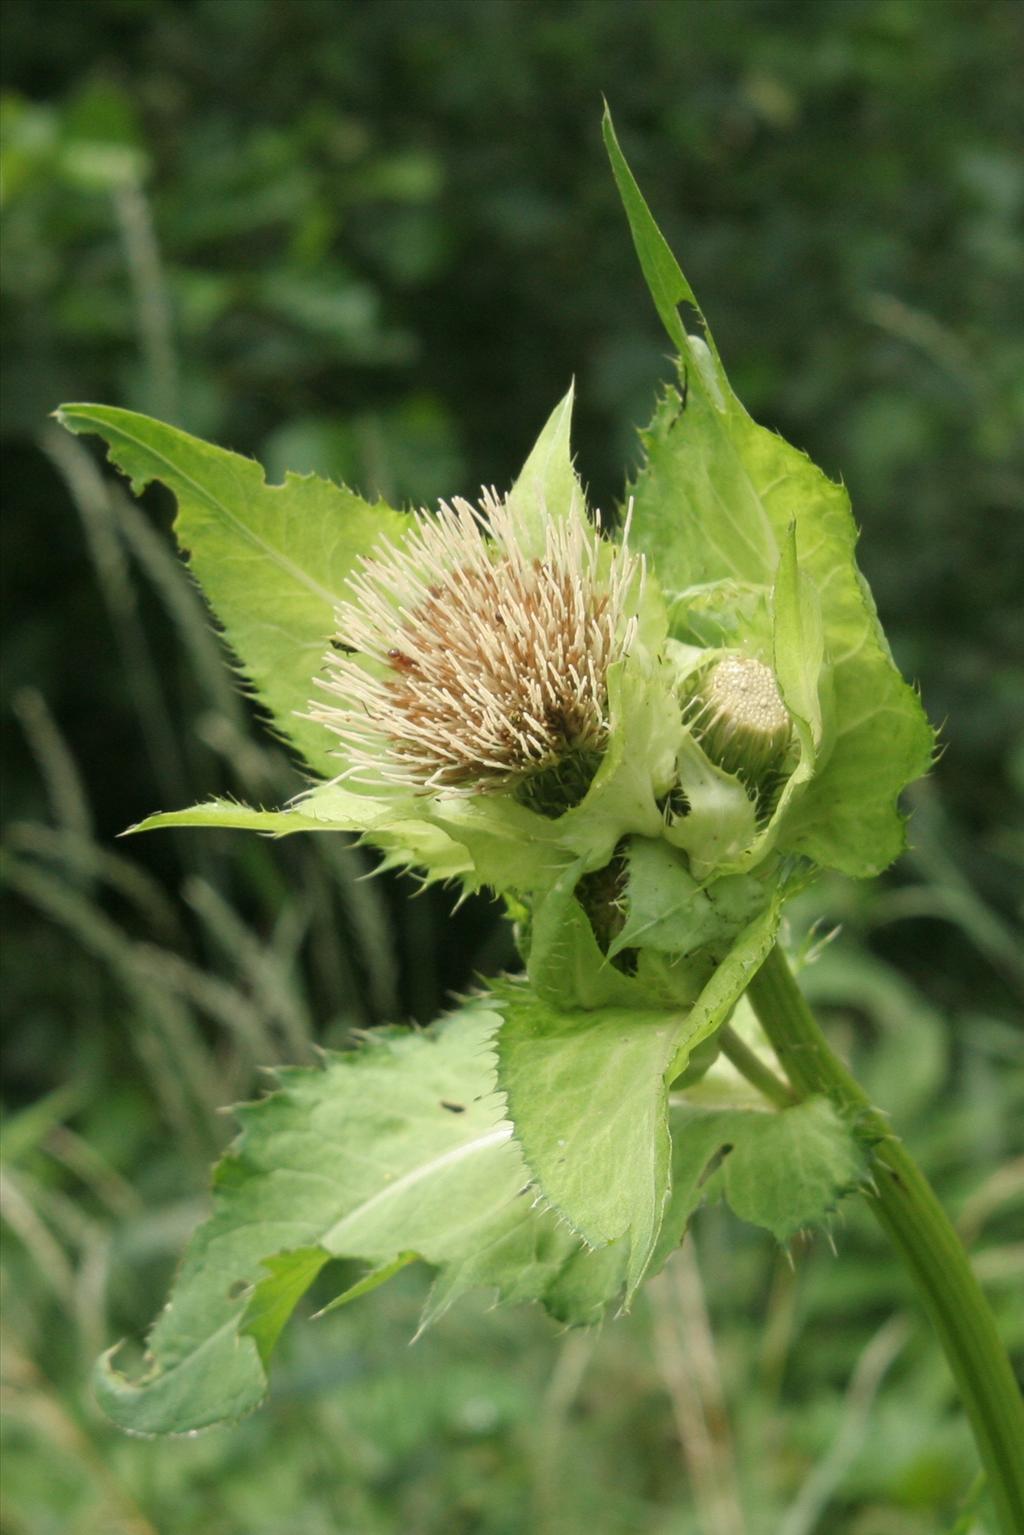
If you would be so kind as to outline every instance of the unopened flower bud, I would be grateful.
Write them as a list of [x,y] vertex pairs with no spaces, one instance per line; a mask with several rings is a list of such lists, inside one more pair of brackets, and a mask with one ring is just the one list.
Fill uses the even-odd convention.
[[708,757],[726,771],[757,783],[782,757],[791,736],[792,721],[779,690],[775,675],[767,665],[753,658],[728,657],[716,663],[706,675],[697,700],[698,708],[693,723],[694,731]]

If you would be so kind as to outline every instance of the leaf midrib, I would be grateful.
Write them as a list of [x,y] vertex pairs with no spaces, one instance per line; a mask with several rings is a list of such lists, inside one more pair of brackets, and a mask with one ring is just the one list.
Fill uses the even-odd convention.
[[[188,487],[196,498],[220,515],[246,539],[270,558],[296,581],[333,608],[341,604],[340,596],[323,587],[309,574],[251,528],[218,497],[207,491],[187,473],[157,449],[132,433],[105,413],[101,415],[88,413],[81,407],[70,406],[62,408],[61,419],[72,418],[91,424],[102,425],[105,431],[120,437],[122,441],[164,466],[169,473]],[[269,486],[263,478],[259,489],[269,494],[286,487]],[[164,475],[155,474],[150,477],[167,482]]]
[[348,1212],[322,1235],[320,1243],[332,1251],[346,1228],[357,1225],[367,1212],[419,1183],[448,1166],[454,1165],[467,1157],[509,1140],[513,1133],[512,1125],[506,1122],[469,1142],[463,1142],[429,1161],[411,1169],[393,1182],[380,1190],[354,1209]]

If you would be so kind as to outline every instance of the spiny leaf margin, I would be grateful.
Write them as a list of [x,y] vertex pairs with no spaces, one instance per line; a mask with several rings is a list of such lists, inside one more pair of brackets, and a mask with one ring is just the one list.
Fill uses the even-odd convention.
[[[282,1068],[275,1092],[235,1110],[242,1131],[214,1172],[214,1212],[193,1236],[167,1304],[149,1335],[146,1372],[134,1382],[117,1371],[111,1350],[96,1366],[95,1384],[100,1406],[121,1427],[138,1434],[181,1433],[240,1418],[258,1406],[267,1391],[266,1361],[293,1306],[330,1258],[353,1258],[391,1273],[413,1254],[438,1270],[423,1322],[432,1321],[469,1288],[487,1287],[507,1301],[542,1301],[562,1322],[594,1322],[622,1290],[622,1260],[618,1250],[594,1263],[570,1228],[539,1207],[494,1086],[490,1045],[499,1017],[479,1000],[423,1031],[377,1029],[353,1052],[326,1056],[322,1068]],[[372,1274],[356,1290],[371,1288]]]
[[[654,219],[624,158],[607,107],[602,125],[605,142],[644,276],[660,317],[679,354],[682,392],[668,390],[643,441],[646,460],[632,488],[634,541],[652,558],[670,602],[685,608],[685,592],[723,583],[771,587],[787,540],[795,537],[801,569],[820,598],[831,709],[815,772],[808,772],[778,832],[778,845],[855,876],[874,876],[899,855],[905,844],[905,825],[896,802],[901,789],[930,769],[935,740],[916,692],[897,673],[872,598],[853,556],[857,534],[845,488],[830,482],[808,457],[752,421],[731,388],[709,328],[693,292]],[[705,339],[687,334],[678,306],[694,309]]]

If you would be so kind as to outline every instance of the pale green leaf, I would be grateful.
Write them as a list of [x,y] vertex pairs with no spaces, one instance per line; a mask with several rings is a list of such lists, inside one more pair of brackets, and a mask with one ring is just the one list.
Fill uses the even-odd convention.
[[338,829],[336,823],[304,814],[296,809],[269,810],[252,808],[227,800],[213,800],[187,809],[154,813],[126,830],[125,835],[167,828],[205,828],[256,831],[280,837],[295,832]]
[[[857,534],[844,488],[829,481],[804,455],[750,419],[731,390],[702,316],[707,343],[687,334],[677,308],[684,303],[697,308],[694,296],[631,176],[606,115],[605,138],[640,261],[658,311],[680,354],[682,392],[669,391],[643,440],[647,459],[634,488],[633,540],[657,570],[678,638],[707,643],[705,603],[696,602],[693,628],[689,626],[687,592],[734,591],[749,606],[750,592],[774,586],[784,543],[794,525],[800,572],[820,602],[823,667],[831,670],[833,704],[816,772],[806,771],[803,795],[793,795],[777,843],[854,875],[874,874],[901,852],[905,833],[895,800],[904,786],[929,768],[933,737],[916,695],[896,671],[854,555]],[[763,633],[743,636],[741,625],[727,643],[763,643]],[[729,632],[727,617],[720,612],[716,621],[721,637]],[[802,683],[803,708],[811,703]]]
[[594,867],[602,867],[610,858],[618,841],[625,835],[659,836],[664,822],[659,800],[673,781],[677,748],[683,733],[679,708],[663,671],[657,671],[640,651],[610,665],[607,673],[609,737],[601,764],[586,796],[579,805],[566,812],[556,823],[558,839]]
[[624,896],[625,919],[608,952],[613,956],[628,948],[647,947],[683,958],[709,945],[716,956],[723,956],[736,936],[766,907],[768,895],[764,884],[750,875],[730,875],[701,885],[689,871],[679,853],[665,841],[633,837],[627,853],[628,877]]
[[781,1111],[707,1110],[679,1110],[672,1121],[678,1160],[691,1158],[706,1168],[709,1142],[726,1151],[720,1170],[704,1185],[707,1194],[722,1192],[736,1215],[771,1232],[782,1243],[801,1230],[825,1223],[843,1196],[856,1188],[867,1172],[867,1154],[852,1130],[826,1098],[815,1098]]
[[716,1157],[722,1154],[726,1142],[721,1125],[712,1121],[711,1116],[699,1118],[687,1107],[680,1108],[673,1104],[670,1109],[670,1123],[672,1139],[671,1166],[671,1192],[660,1233],[652,1255],[650,1273],[657,1273],[681,1242],[691,1217],[700,1206],[705,1196],[709,1170]]
[[[705,323],[697,300],[677,261],[655,222],[624,157],[606,104],[601,126],[612,169],[629,222],[639,260],[661,321],[682,356],[693,346],[693,338],[688,336],[679,312],[679,306],[685,304],[694,310],[701,323]],[[713,340],[708,333],[711,362],[709,372],[723,389],[728,387],[714,348]]]
[[[567,868],[532,906],[529,922],[519,934],[529,982],[539,998],[559,1011],[611,1007],[664,1010],[688,1009],[698,1001],[733,937],[744,927],[735,917],[747,897],[743,895],[738,903],[725,894],[719,921],[708,927],[716,943],[692,943],[682,952],[672,949],[665,928],[640,913],[635,930],[641,934],[635,947],[612,936],[605,953],[581,899],[586,883],[581,862]],[[624,949],[636,947],[626,969],[614,962]],[[628,885],[624,897],[628,923],[630,909]],[[650,930],[655,942],[645,944],[642,937]],[[593,876],[600,882],[607,880],[607,870]],[[679,857],[666,848],[666,860]],[[645,844],[645,839],[633,839],[629,845]],[[599,899],[602,905],[608,900],[605,892]]]
[[813,768],[814,754],[822,739],[823,727],[821,689],[825,655],[825,644],[820,602],[816,588],[800,568],[795,523],[784,539],[773,592],[773,661],[775,674],[783,698],[796,723],[803,751]]
[[[528,960],[531,990],[510,982],[497,993],[504,1019],[497,1039],[498,1077],[524,1158],[543,1196],[593,1248],[623,1241],[627,1248],[627,1299],[642,1279],[656,1249],[670,1191],[667,1088],[684,1072],[695,1049],[713,1036],[735,1006],[776,938],[782,905],[802,876],[776,877],[755,903],[750,880],[729,878],[718,883],[714,941],[701,943],[688,957],[641,951],[636,974],[623,974],[602,955],[572,889],[573,870],[537,910],[541,918],[559,894],[562,904],[551,911],[552,932],[542,934],[544,965],[537,961],[538,934],[532,934]],[[643,870],[665,895],[663,854],[651,852],[652,868]],[[691,912],[676,912],[675,921],[690,924],[698,919]]]
[[471,887],[477,883],[468,850],[453,839],[440,827],[416,816],[416,806],[407,800],[379,800],[365,794],[355,794],[336,783],[323,784],[280,810],[253,809],[227,800],[215,800],[183,810],[155,813],[128,830],[127,834],[167,828],[206,828],[254,831],[277,837],[299,832],[344,831],[362,833],[383,855],[382,866],[425,870],[425,881],[461,880]]
[[690,1016],[688,1033],[669,1069],[669,1081],[674,1080],[685,1068],[694,1049],[713,1034],[727,1019],[775,942],[784,902],[799,889],[809,876],[790,873],[788,877],[780,877],[774,882],[768,903],[735,938],[724,956],[720,959],[694,1005]]
[[583,871],[581,862],[566,869],[533,905],[529,927],[524,937],[528,978],[539,998],[559,1010],[585,1009],[609,1006],[641,1007],[650,1003],[636,979],[615,967],[601,949],[591,923],[575,893]]
[[333,611],[345,594],[345,583],[360,554],[368,554],[382,536],[398,541],[412,525],[412,518],[380,503],[371,505],[354,493],[315,476],[287,475],[282,485],[269,486],[258,463],[203,442],[173,427],[129,411],[99,405],[63,405],[57,417],[71,432],[100,434],[108,444],[110,457],[130,478],[137,493],[155,479],[169,487],[178,502],[175,534],[249,681],[270,712],[277,730],[294,744],[311,768],[329,778],[342,766],[332,752],[332,738],[322,725],[302,718],[316,692],[314,683],[334,628]]
[[522,548],[537,557],[543,557],[546,546],[546,529],[549,522],[560,521],[572,515],[584,516],[585,504],[583,492],[573,468],[570,441],[574,389],[571,385],[569,391],[552,413],[506,499]]
[[542,1300],[572,1260],[573,1272],[552,1304],[569,1321],[591,1321],[622,1289],[622,1265],[588,1264],[579,1242],[552,1214],[537,1207],[526,1170],[497,1097],[488,1046],[499,1018],[485,1006],[476,1003],[427,1031],[379,1030],[354,1053],[328,1057],[322,1070],[285,1069],[278,1092],[237,1110],[242,1132],[216,1172],[214,1213],[193,1238],[167,1305],[150,1334],[146,1370],[137,1381],[124,1378],[106,1355],[97,1370],[97,1392],[104,1410],[120,1425],[140,1433],[182,1432],[242,1415],[256,1406],[266,1391],[265,1362],[281,1327],[305,1288],[328,1258],[352,1257],[384,1271],[415,1254],[439,1271],[426,1319],[434,1317],[470,1286],[487,1285],[505,1299]]
[[599,1248],[622,1239],[627,1247],[627,1299],[635,1290],[648,1267],[658,1236],[670,1190],[670,1144],[667,1119],[667,1071],[691,1032],[688,1013],[608,1006],[588,1011],[560,1011],[525,988],[509,985],[500,994],[504,1019],[498,1038],[498,1078],[527,1164],[543,1196],[591,1246]]
[[708,879],[719,867],[738,865],[745,850],[753,847],[757,835],[756,807],[742,782],[710,761],[691,734],[681,736],[677,759],[678,781],[687,803],[687,813],[668,822],[664,834],[671,844],[687,852],[692,873],[700,880]]

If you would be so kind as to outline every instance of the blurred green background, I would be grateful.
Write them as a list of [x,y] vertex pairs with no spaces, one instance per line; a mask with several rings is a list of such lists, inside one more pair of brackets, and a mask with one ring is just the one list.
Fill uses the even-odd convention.
[[668,361],[599,143],[600,93],[608,95],[627,154],[708,315],[741,398],[852,490],[865,568],[900,665],[919,682],[946,749],[932,779],[913,793],[913,850],[875,886],[823,882],[793,915],[793,934],[843,924],[804,977],[832,1032],[924,1162],[965,1235],[1012,1346],[1024,1348],[1024,1054],[1020,876],[1024,853],[1024,460],[1022,7],[1007,0],[166,0],[5,0],[3,11],[3,544],[6,995],[3,1530],[25,1535],[442,1535],[929,1535],[992,1530],[946,1370],[879,1235],[852,1201],[832,1233],[785,1254],[717,1209],[701,1212],[693,1241],[629,1316],[594,1335],[561,1335],[538,1314],[466,1306],[408,1349],[426,1279],[413,1271],[350,1310],[290,1329],[267,1409],[237,1429],[166,1444],[124,1439],[100,1421],[87,1385],[93,1355],[149,1323],[205,1196],[208,1163],[231,1131],[215,1107],[259,1090],[259,1069],[388,1018],[428,1020],[454,990],[512,960],[494,905],[423,895],[338,838],[268,842],[212,832],[115,841],[141,815],[220,793],[276,804],[303,782],[234,685],[205,609],[171,549],[168,499],[152,491],[141,505],[47,415],[61,400],[94,399],[156,413],[282,471],[314,469],[402,503],[509,483],[548,411],[576,375],[578,465],[597,505],[616,503]]

